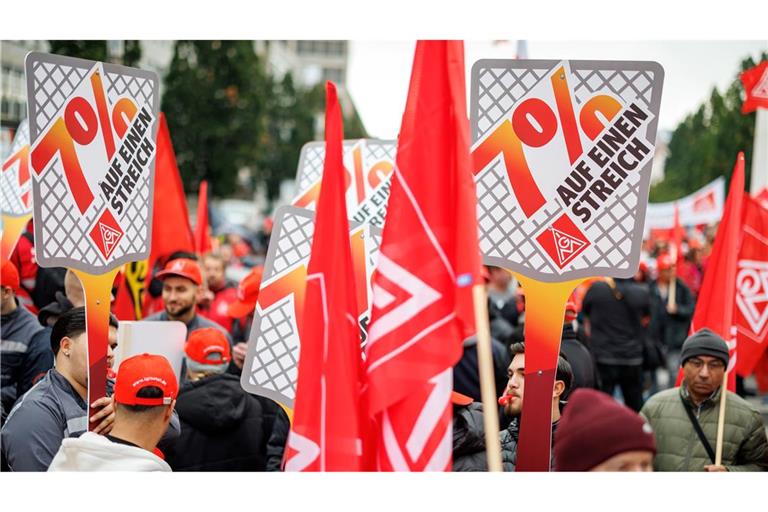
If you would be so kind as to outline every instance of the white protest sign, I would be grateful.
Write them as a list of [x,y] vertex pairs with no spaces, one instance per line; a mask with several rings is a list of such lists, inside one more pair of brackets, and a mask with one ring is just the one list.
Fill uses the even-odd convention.
[[26,59],[33,185],[36,257],[40,266],[65,266],[93,274],[101,274],[129,262],[146,258],[149,254],[152,197],[156,148],[155,141],[159,108],[159,81],[155,73],[109,64],[31,52]]
[[474,172],[477,185],[481,248],[487,263],[504,267],[544,282],[557,282],[598,275],[630,277],[638,266],[664,71],[656,62],[634,62],[519,60],[480,60],[472,68],[471,109]]
[[680,224],[684,226],[692,226],[704,224],[714,224],[720,221],[723,213],[725,194],[725,178],[721,176],[693,193],[675,201],[660,203],[649,203],[646,213],[645,228],[646,238],[652,229],[672,229],[674,225],[675,205],[678,209]]
[[[346,174],[346,188],[347,210],[352,221],[361,224],[368,224],[381,228],[383,226],[389,194],[391,175],[395,165],[396,141],[391,141],[372,139],[357,139],[343,141],[343,157]],[[300,155],[296,180],[297,192],[291,205],[314,210],[318,199],[322,175],[325,151],[325,141],[317,141],[304,144]]]
[[[303,309],[307,267],[309,263],[314,227],[314,211],[284,205],[275,212],[275,221],[265,262],[257,303],[255,309],[241,381],[242,386],[246,391],[273,399],[292,409],[295,396],[299,352],[301,337],[298,325]],[[350,228],[350,242],[355,275],[359,311],[358,320],[364,346],[367,336],[367,330],[372,302],[371,277],[375,265],[381,239],[381,230],[365,224],[352,224]]]
[[184,323],[177,321],[121,321],[118,330],[118,344],[114,355],[115,359],[113,368],[116,372],[121,362],[129,357],[145,353],[163,356],[168,360],[177,376],[178,382],[185,380],[181,374],[182,365],[187,335],[187,328]]

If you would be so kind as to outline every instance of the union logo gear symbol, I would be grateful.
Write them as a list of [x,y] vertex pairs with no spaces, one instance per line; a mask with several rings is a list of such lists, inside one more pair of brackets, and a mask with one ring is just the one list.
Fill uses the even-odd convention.
[[588,247],[591,244],[584,234],[567,215],[563,214],[537,237],[538,242],[554,262],[562,269],[571,261]]

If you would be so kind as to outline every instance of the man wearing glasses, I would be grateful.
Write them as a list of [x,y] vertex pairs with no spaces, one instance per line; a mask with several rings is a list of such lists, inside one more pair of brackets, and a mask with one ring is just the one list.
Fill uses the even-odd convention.
[[[725,373],[729,360],[729,351],[726,343],[719,335],[706,328],[698,331],[686,339],[681,350],[681,361],[684,377],[680,387],[665,390],[651,397],[642,408],[641,413],[648,421],[655,432],[658,446],[654,466],[654,471],[768,471],[768,441],[764,424],[760,415],[750,404],[734,393],[722,390]],[[720,398],[723,391],[727,393],[724,427],[722,465],[715,465],[715,455]]]

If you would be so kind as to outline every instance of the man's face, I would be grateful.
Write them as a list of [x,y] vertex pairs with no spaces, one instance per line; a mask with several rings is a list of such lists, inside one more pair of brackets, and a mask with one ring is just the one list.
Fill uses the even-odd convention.
[[523,404],[524,382],[525,358],[525,354],[516,354],[508,368],[508,381],[505,394],[511,397],[505,408],[505,413],[510,416],[520,416]]
[[491,267],[489,271],[490,277],[490,282],[496,287],[502,289],[507,289],[512,279],[512,275],[505,270],[497,267]]
[[198,287],[190,280],[186,278],[178,276],[169,276],[164,279],[163,283],[162,296],[167,314],[172,318],[182,317],[195,307],[197,297]]
[[589,471],[596,472],[602,471],[623,472],[647,472],[652,471],[653,456],[652,452],[646,451],[630,451],[615,455]]
[[[70,357],[69,358],[72,375],[77,382],[83,387],[87,387],[88,379],[88,363],[87,352],[88,350],[87,335],[85,332],[72,338],[69,348]],[[108,368],[112,368],[114,361],[114,350],[117,346],[117,328],[110,326],[108,332],[107,361]]]
[[664,269],[658,271],[658,281],[662,283],[668,283],[670,282],[673,275],[674,269],[674,267]]
[[689,391],[696,398],[705,398],[709,396],[722,384],[725,371],[725,365],[723,361],[711,356],[701,355],[690,358],[686,361],[683,367],[684,375]]
[[221,289],[225,283],[225,268],[223,262],[216,258],[206,258],[204,262],[204,270],[207,280],[209,288],[215,291]]

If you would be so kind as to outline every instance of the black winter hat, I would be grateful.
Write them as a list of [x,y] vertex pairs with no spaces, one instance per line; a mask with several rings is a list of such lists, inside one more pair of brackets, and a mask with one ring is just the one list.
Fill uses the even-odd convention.
[[727,367],[729,360],[729,350],[727,345],[723,338],[708,328],[702,328],[687,338],[682,346],[681,353],[681,365],[684,365],[687,360],[693,357],[703,355],[715,357],[722,360]]

